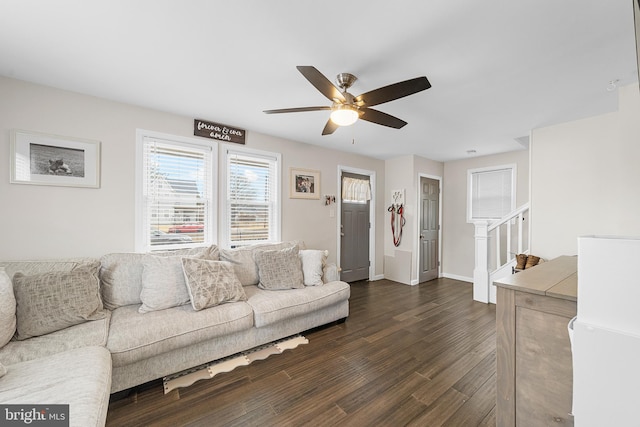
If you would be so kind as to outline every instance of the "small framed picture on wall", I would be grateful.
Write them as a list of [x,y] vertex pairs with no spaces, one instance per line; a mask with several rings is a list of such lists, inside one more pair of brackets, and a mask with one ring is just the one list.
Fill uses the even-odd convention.
[[311,199],[320,199],[320,171],[296,168],[290,168],[290,198]]
[[11,133],[11,175],[10,182],[16,184],[24,184],[100,188],[100,142],[91,140],[45,134],[14,129]]

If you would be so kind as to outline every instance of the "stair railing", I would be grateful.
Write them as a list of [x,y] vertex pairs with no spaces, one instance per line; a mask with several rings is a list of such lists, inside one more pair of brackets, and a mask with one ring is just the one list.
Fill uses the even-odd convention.
[[[494,222],[484,221],[475,221],[475,265],[473,279],[473,296],[474,300],[487,303],[495,303],[495,288],[492,284],[494,280],[511,273],[511,267],[516,264],[516,254],[529,253],[529,236],[525,235],[524,222],[529,212],[529,202]],[[514,235],[513,226],[517,227]],[[504,228],[505,234],[501,233]],[[513,251],[514,246],[517,250]]]

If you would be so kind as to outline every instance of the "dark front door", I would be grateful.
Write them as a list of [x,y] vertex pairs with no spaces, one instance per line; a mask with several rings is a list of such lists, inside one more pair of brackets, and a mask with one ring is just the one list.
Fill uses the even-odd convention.
[[[341,258],[340,262],[341,272],[340,276],[342,281],[351,282],[369,279],[369,254],[370,202],[357,202],[341,199]],[[368,176],[343,172],[342,178],[348,177],[365,180],[369,180]]]

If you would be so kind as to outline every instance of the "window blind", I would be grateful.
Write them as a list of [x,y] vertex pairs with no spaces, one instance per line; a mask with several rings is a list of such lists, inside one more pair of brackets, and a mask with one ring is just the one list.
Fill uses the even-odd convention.
[[229,150],[227,154],[227,233],[231,247],[241,246],[253,243],[276,240],[276,223],[275,219],[277,178],[277,161],[275,157],[262,156],[236,152]]
[[148,247],[153,250],[194,246],[210,242],[211,228],[212,184],[212,147],[191,145],[148,137],[143,138],[143,198],[144,202],[143,215],[147,234],[145,238]]
[[499,169],[494,170],[475,172],[471,176],[471,201],[472,205],[471,212],[473,220],[483,220],[498,219],[509,213],[513,208],[513,194],[512,190],[513,182],[513,169]]

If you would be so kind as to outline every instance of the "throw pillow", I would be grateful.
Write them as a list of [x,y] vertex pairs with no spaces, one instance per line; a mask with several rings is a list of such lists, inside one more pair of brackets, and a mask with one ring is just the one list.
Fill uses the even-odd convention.
[[233,265],[235,274],[243,286],[254,285],[258,283],[259,279],[256,265],[253,256],[253,247],[247,247],[246,248],[224,249],[220,249],[220,260],[228,262]]
[[304,288],[303,275],[301,263],[298,253],[298,246],[279,250],[264,250],[256,251],[254,255],[259,274],[259,282],[258,286],[263,289],[272,290],[299,288]]
[[142,289],[140,295],[142,304],[139,308],[139,313],[145,313],[183,305],[189,303],[190,300],[182,268],[181,256],[166,257],[162,256],[146,255],[142,261],[143,266],[142,277]]
[[91,320],[105,319],[106,314],[100,297],[98,273],[100,262],[96,262],[80,265],[67,272],[51,272],[27,276],[20,272],[15,273],[13,279],[14,291],[16,300],[17,340],[23,340],[31,337],[43,335]]
[[7,344],[11,339],[15,333],[16,329],[16,302],[13,290],[13,286],[10,278],[6,273],[4,268],[0,266],[0,348]]
[[304,285],[309,286],[317,286],[323,284],[323,269],[328,255],[328,251],[318,250],[299,250],[299,256],[301,260],[304,280]]
[[7,372],[7,370],[5,366],[0,362],[0,378],[4,376]]
[[197,311],[226,302],[246,301],[247,298],[241,283],[234,273],[234,268],[231,263],[223,261],[213,261],[198,259],[182,258],[182,265],[187,288],[193,308]]
[[259,283],[259,278],[258,269],[254,257],[255,251],[270,250],[278,250],[286,248],[290,248],[299,244],[295,241],[290,242],[270,243],[260,244],[256,244],[244,247],[229,249],[221,249],[219,254],[220,260],[229,262],[233,264],[235,273],[243,286],[255,285]]

